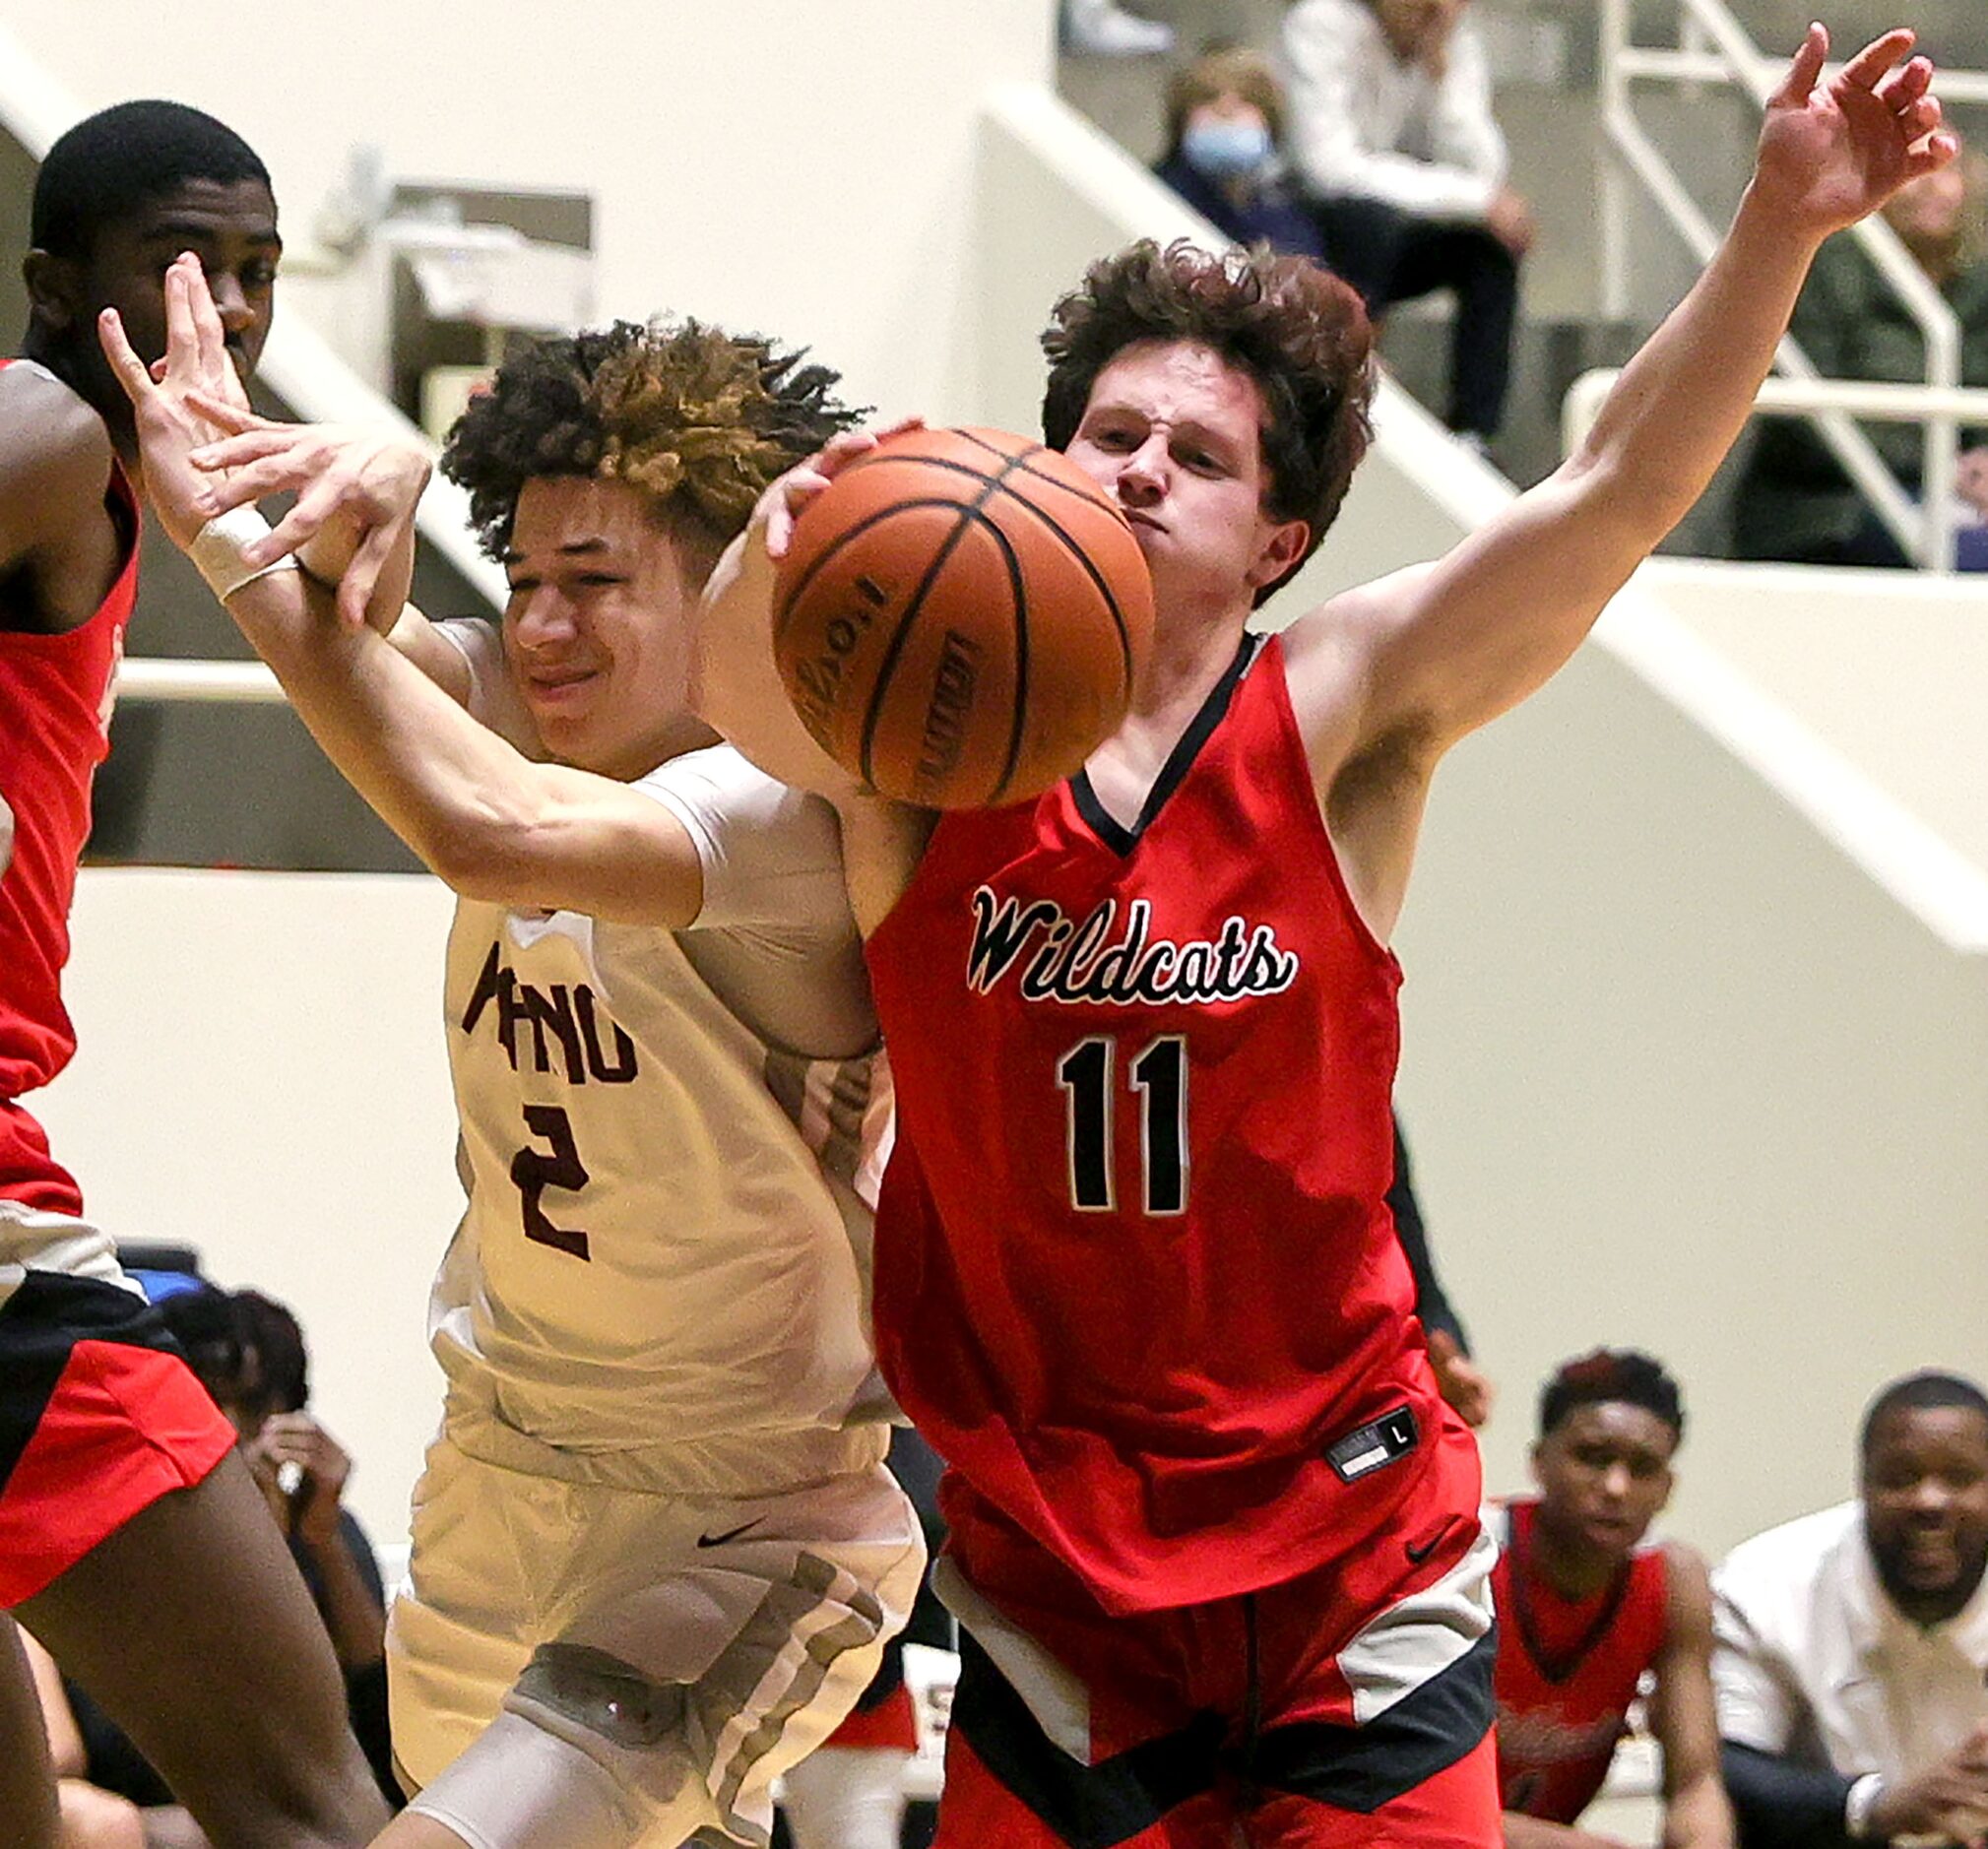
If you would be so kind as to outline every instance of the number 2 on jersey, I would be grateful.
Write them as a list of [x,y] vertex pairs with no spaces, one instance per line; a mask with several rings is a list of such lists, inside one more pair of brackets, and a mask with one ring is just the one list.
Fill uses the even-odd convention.
[[[1128,1065],[1128,1084],[1140,1097],[1140,1133],[1143,1212],[1155,1216],[1179,1215],[1186,1210],[1187,1171],[1187,1067],[1186,1038],[1173,1034],[1153,1040]],[[1080,1212],[1107,1212],[1116,1209],[1114,1174],[1114,1085],[1118,1051],[1117,1036],[1093,1036],[1076,1043],[1057,1065],[1058,1082],[1066,1095],[1066,1147],[1071,1205]]]
[[523,1227],[526,1238],[587,1261],[590,1257],[589,1236],[583,1231],[562,1228],[549,1221],[541,1204],[547,1186],[572,1192],[587,1186],[591,1177],[580,1158],[567,1112],[562,1107],[528,1105],[523,1108],[526,1126],[533,1136],[550,1143],[550,1154],[529,1146],[516,1152],[510,1168],[510,1177],[520,1190]]

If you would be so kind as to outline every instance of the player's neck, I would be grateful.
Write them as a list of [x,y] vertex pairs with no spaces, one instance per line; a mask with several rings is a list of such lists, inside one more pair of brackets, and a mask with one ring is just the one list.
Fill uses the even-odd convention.
[[1592,1598],[1609,1586],[1623,1569],[1624,1561],[1561,1537],[1555,1531],[1542,1504],[1535,1516],[1528,1555],[1533,1576],[1566,1600],[1577,1602]]
[[1250,614],[1248,606],[1170,623],[1164,618],[1156,624],[1148,660],[1132,691],[1126,729],[1163,730],[1172,723],[1186,724],[1234,661]]
[[607,761],[577,766],[627,784],[639,781],[672,760],[722,742],[720,734],[695,717],[684,715],[673,721],[657,734]]

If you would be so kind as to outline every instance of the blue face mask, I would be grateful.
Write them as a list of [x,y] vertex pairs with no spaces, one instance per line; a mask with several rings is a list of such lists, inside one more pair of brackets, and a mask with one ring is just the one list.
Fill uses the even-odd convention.
[[1202,173],[1219,179],[1251,175],[1261,170],[1269,161],[1272,150],[1268,129],[1260,122],[1217,120],[1188,124],[1183,136],[1182,151],[1189,164]]

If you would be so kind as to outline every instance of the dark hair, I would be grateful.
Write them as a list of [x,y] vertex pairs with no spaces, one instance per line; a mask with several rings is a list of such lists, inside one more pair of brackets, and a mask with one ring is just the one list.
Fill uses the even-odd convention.
[[1679,1385],[1658,1361],[1639,1351],[1598,1348],[1564,1364],[1550,1378],[1540,1393],[1539,1427],[1541,1437],[1549,1435],[1576,1407],[1617,1401],[1643,1408],[1669,1427],[1676,1440],[1682,1441],[1685,1420]]
[[299,1322],[288,1307],[253,1290],[244,1290],[231,1294],[242,1346],[259,1359],[263,1391],[272,1412],[296,1412],[307,1405],[309,1397],[308,1355]]
[[[1045,439],[1060,451],[1074,438],[1100,371],[1125,348],[1142,341],[1200,342],[1252,378],[1262,392],[1267,415],[1260,442],[1268,479],[1263,508],[1275,520],[1306,520],[1312,527],[1305,556],[1317,547],[1338,512],[1352,475],[1372,436],[1368,413],[1373,390],[1372,330],[1356,291],[1306,257],[1273,254],[1266,246],[1211,252],[1183,239],[1163,248],[1150,238],[1092,265],[1079,287],[1058,300],[1041,342],[1051,363],[1043,410]],[[1259,604],[1277,587],[1260,589]]]
[[237,1380],[244,1371],[245,1359],[238,1321],[230,1295],[209,1284],[195,1290],[175,1292],[156,1304],[157,1313],[178,1343],[195,1374],[212,1390]]
[[255,1291],[228,1292],[205,1285],[200,1290],[176,1293],[160,1301],[157,1310],[183,1350],[195,1373],[218,1399],[251,1391],[269,1412],[294,1412],[308,1404],[308,1357],[300,1326],[289,1307]]
[[1284,104],[1281,89],[1268,58],[1251,47],[1225,42],[1206,45],[1192,62],[1176,70],[1169,80],[1165,95],[1167,159],[1180,152],[1188,116],[1199,106],[1231,94],[1255,106],[1262,114],[1273,144],[1283,138]]
[[1893,1381],[1881,1390],[1866,1410],[1860,1431],[1859,1454],[1868,1457],[1877,1424],[1886,1415],[1895,1411],[1958,1407],[1971,1409],[1988,1422],[1988,1398],[1979,1386],[1961,1376],[1941,1371],[1925,1370]]
[[520,492],[531,478],[563,476],[620,480],[639,491],[675,534],[689,539],[704,576],[728,542],[743,529],[762,490],[861,415],[831,397],[840,375],[756,336],[734,336],[692,319],[679,324],[616,322],[609,328],[531,341],[505,360],[488,391],[475,398],[449,434],[442,460],[443,474],[469,491],[472,521],[485,553],[500,559],[508,545]]
[[167,100],[137,100],[114,105],[77,123],[57,139],[40,164],[33,192],[31,221],[31,246],[60,257],[88,258],[99,227],[128,218],[150,201],[192,179],[226,184],[254,180],[269,185],[267,167],[239,135],[204,111]]

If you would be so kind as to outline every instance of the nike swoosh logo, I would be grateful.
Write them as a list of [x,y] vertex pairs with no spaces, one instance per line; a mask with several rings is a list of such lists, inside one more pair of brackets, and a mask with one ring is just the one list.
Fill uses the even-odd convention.
[[1420,1548],[1413,1544],[1405,1544],[1405,1551],[1410,1562],[1418,1566],[1426,1562],[1438,1549],[1443,1538],[1443,1531],[1439,1531],[1438,1535]]
[[701,1549],[721,1546],[737,1539],[761,1523],[764,1518],[754,1518],[736,1527],[714,1535],[704,1534],[697,1537],[696,1546]]

